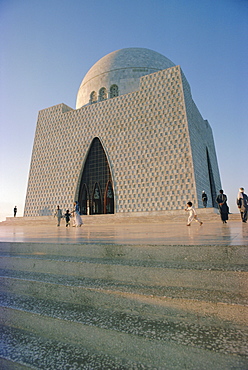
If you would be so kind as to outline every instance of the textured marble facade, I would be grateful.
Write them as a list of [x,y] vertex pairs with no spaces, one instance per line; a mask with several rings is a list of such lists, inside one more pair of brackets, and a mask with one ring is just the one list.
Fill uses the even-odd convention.
[[39,216],[53,214],[58,204],[64,210],[72,208],[73,201],[77,200],[82,172],[88,151],[94,138],[98,137],[105,151],[112,175],[113,183],[115,213],[142,212],[175,210],[184,208],[187,201],[191,200],[195,207],[202,207],[201,194],[204,189],[209,196],[220,189],[221,185],[212,132],[208,122],[202,118],[192,99],[189,85],[179,66],[175,66],[141,77],[139,87],[136,91],[96,103],[87,105],[75,110],[63,104],[39,111],[30,170],[24,216]]

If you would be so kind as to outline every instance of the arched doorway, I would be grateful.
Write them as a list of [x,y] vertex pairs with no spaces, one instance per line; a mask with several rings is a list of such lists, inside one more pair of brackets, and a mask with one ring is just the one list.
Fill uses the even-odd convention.
[[99,214],[103,213],[102,210],[102,200],[101,191],[100,187],[98,183],[96,183],[94,187],[92,198],[92,214]]
[[82,189],[81,196],[80,213],[84,215],[85,215],[89,214],[89,193],[87,187],[87,186],[84,182]]
[[[109,165],[105,152],[99,138],[95,137],[91,144],[85,161],[79,188],[78,199],[81,213],[86,214],[91,214],[114,213],[114,194],[112,185],[113,183]],[[86,210],[86,213],[82,213]]]
[[211,193],[212,207],[217,207],[217,203],[215,201],[217,194],[215,184],[213,172],[210,159],[209,153],[207,148],[206,147],[207,162],[209,178],[210,186]]
[[114,195],[111,181],[110,180],[107,184],[104,196],[104,213],[109,214],[115,213],[114,212]]

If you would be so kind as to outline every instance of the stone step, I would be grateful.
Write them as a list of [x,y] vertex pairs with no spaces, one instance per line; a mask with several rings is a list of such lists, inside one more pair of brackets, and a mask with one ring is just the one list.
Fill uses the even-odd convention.
[[[150,212],[142,214],[135,213],[125,214],[111,214],[89,215],[82,215],[83,221],[85,225],[112,224],[125,224],[156,223],[185,222],[186,222],[187,218],[187,213],[183,210],[173,210],[175,211],[157,212]],[[39,216],[35,217],[6,217],[6,220],[0,223],[2,225],[41,225],[54,226],[56,223],[56,219],[52,216]],[[197,213],[201,219],[205,222],[212,221],[220,221],[220,217],[217,209],[213,208],[197,208]],[[240,213],[234,213],[229,215],[229,220],[231,221],[240,220]],[[61,223],[64,223],[64,219],[62,219]]]
[[[218,353],[202,350],[202,349],[175,344],[169,341],[163,343],[161,340],[153,341],[133,335],[128,335],[128,341],[125,341],[126,337],[125,333],[120,334],[120,338],[117,342],[115,332],[109,344],[106,341],[105,335],[98,334],[98,339],[95,343],[90,336],[84,347],[84,341],[79,343],[75,341],[72,343],[65,342],[65,338],[67,338],[71,332],[68,328],[68,324],[61,321],[59,329],[66,337],[60,335],[61,341],[54,339],[54,334],[50,338],[46,336],[40,336],[35,333],[12,327],[1,326],[1,335],[3,339],[3,344],[1,352],[2,359],[9,364],[21,364],[17,369],[24,369],[28,368],[37,369],[49,369],[53,370],[62,369],[100,369],[126,369],[130,370],[149,369],[168,369],[181,370],[182,368],[207,370],[212,369],[220,370],[227,369],[246,369],[247,363],[244,358],[227,354]],[[103,351],[107,346],[107,344],[111,347],[110,355]],[[79,331],[75,330],[73,332],[74,338],[77,333],[81,334],[83,331],[80,326]],[[3,369],[15,369],[15,367],[3,367]],[[44,322],[44,327],[48,328],[47,322]],[[89,344],[92,344],[93,350],[91,349]]]
[[247,266],[246,262],[247,248],[241,246],[233,247],[183,246],[179,247],[163,246],[130,246],[102,245],[71,245],[68,251],[68,245],[60,245],[59,247],[55,244],[46,245],[31,243],[26,244],[20,243],[1,243],[0,265],[3,271],[1,276],[8,276],[15,278],[19,276],[30,279],[36,279],[41,277],[41,281],[48,281],[48,276],[52,275],[51,282],[56,281],[56,277],[66,284],[66,281],[89,282],[94,285],[99,282],[103,285],[117,287],[121,285],[126,289],[134,286],[145,288],[150,292],[159,289],[168,295],[168,291],[180,292],[185,291],[193,295],[205,297],[210,290],[213,296],[226,296],[238,297],[242,302],[246,301]]
[[[226,322],[231,319],[238,309],[238,316],[236,320],[237,325],[242,325],[246,323],[247,307],[247,295],[244,293],[223,292],[217,289],[213,290],[195,289],[157,286],[119,283],[115,284],[111,281],[105,281],[89,279],[81,279],[75,278],[69,279],[65,276],[45,276],[45,274],[31,275],[26,273],[15,276],[12,272],[5,272],[6,276],[0,278],[1,288],[1,293],[3,296],[7,294],[21,295],[28,298],[43,299],[52,300],[56,302],[60,302],[85,305],[110,309],[122,312],[140,312],[151,317],[169,317],[178,318],[183,321],[186,316],[188,320],[192,311],[193,320],[197,314],[203,320],[208,321],[211,313],[215,315],[218,309],[223,309],[223,304],[225,305],[224,316],[219,313],[215,319],[224,318]],[[185,314],[186,306],[188,311],[187,315]],[[202,309],[204,313],[202,316]]]
[[[240,359],[233,360],[232,356],[247,356],[247,334],[240,330],[223,326],[209,325],[194,321],[169,320],[165,317],[161,318],[146,316],[137,311],[127,313],[115,311],[113,308],[105,309],[88,306],[37,299],[8,294],[2,297],[2,306],[0,310],[0,317],[6,326],[33,333],[41,339],[56,340],[59,336],[66,345],[80,345],[82,349],[95,354],[100,351],[109,357],[113,357],[130,362],[135,362],[143,365],[163,368],[170,357],[168,351],[178,355],[183,352],[179,358],[185,362],[185,351],[187,347],[187,355],[194,353],[194,362],[197,357],[196,352],[204,357],[209,357],[208,351],[213,351],[218,354],[225,354],[225,362],[229,361],[238,363]],[[164,368],[173,368],[176,363],[174,358],[174,364]],[[222,368],[220,367],[213,367],[214,361],[209,368]],[[212,361],[215,356],[211,353]],[[182,361],[178,362],[182,367]]]
[[62,275],[66,272],[66,276],[72,276],[105,280],[111,280],[117,282],[135,283],[147,285],[183,287],[197,289],[201,287],[204,280],[204,288],[214,290],[224,291],[242,294],[247,289],[247,272],[241,271],[201,270],[202,269],[195,270],[183,268],[174,268],[159,266],[152,264],[150,266],[128,264],[129,263],[118,264],[102,263],[102,261],[79,261],[75,262],[52,259],[43,259],[31,257],[30,258],[16,257],[1,257],[0,262],[1,269],[9,270],[33,272],[44,273],[52,273]]
[[193,245],[188,246],[182,245],[137,245],[103,244],[75,244],[49,243],[33,243],[3,242],[0,245],[0,257],[14,257],[19,258],[23,257],[27,259],[33,258],[43,260],[43,259],[77,262],[87,262],[92,263],[96,262],[110,264],[130,264],[134,266],[147,265],[157,263],[157,267],[185,267],[197,269],[222,269],[247,271],[248,250],[247,246],[233,246],[199,245],[201,246]]
[[247,250],[244,246],[230,247],[200,246],[153,246],[84,244],[0,243],[0,263],[2,269],[0,273],[0,319],[2,327],[3,345],[0,350],[2,368],[39,369],[174,369],[222,369],[247,369],[247,297]]
[[3,366],[2,369],[55,369],[53,370],[62,369],[141,369],[145,368],[141,364],[133,361],[129,361],[124,358],[118,358],[95,350],[94,352],[90,351],[79,344],[72,344],[40,336],[32,332],[7,326],[1,326],[2,340],[3,345],[1,353]]
[[[245,292],[241,293],[236,293],[216,290],[208,290],[203,287],[196,289],[181,287],[170,287],[132,284],[117,283],[115,284],[111,281],[105,281],[90,279],[67,278],[62,276],[40,276],[41,274],[31,276],[26,273],[15,276],[13,272],[5,272],[6,276],[1,278],[1,291],[32,296],[43,299],[53,299],[57,301],[80,303],[86,302],[96,306],[109,307],[110,303],[116,309],[130,310],[133,306],[133,300],[142,303],[139,309],[143,312],[146,306],[153,307],[156,299],[159,302],[156,308],[156,316],[161,306],[163,316],[168,311],[175,308],[179,314],[183,304],[183,314],[185,308],[195,313],[200,317],[202,310],[209,315],[214,314],[219,310],[223,312],[224,317],[232,318],[237,306],[238,308],[238,318],[236,318],[236,322],[246,323],[244,318],[247,313],[247,295]],[[222,317],[220,313],[218,315]]]

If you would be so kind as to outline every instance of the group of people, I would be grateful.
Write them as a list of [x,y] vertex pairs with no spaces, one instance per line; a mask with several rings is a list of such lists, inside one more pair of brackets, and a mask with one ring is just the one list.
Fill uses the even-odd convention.
[[[244,189],[242,186],[239,190],[237,197],[237,206],[240,211],[241,218],[242,222],[246,223],[247,222],[248,204],[248,196],[244,193]],[[228,219],[229,209],[228,205],[227,204],[227,197],[224,193],[223,190],[220,190],[218,195],[216,199],[217,204],[218,202],[218,207],[220,212],[220,216],[223,223],[226,223]]]
[[[70,213],[68,209],[64,215],[63,215],[61,210],[58,205],[54,216],[57,216],[58,221],[57,226],[60,226],[61,219],[65,218],[66,223],[66,227],[70,226],[70,221],[72,217],[74,221],[73,226],[76,227],[80,227],[83,223],[82,219],[80,215],[79,205],[77,201],[74,204],[74,210]],[[242,222],[247,223],[248,203],[248,196],[244,193],[244,189],[242,186],[239,190],[237,198],[237,205],[240,211],[241,217]],[[223,223],[227,223],[229,212],[229,208],[227,204],[227,197],[221,189],[217,197],[216,196],[216,201],[218,205],[219,210],[221,219]],[[185,210],[189,212],[189,214],[187,226],[190,226],[193,220],[197,222],[201,225],[204,223],[198,218],[196,211],[193,206],[192,202],[189,201]],[[207,194],[203,190],[202,195],[203,206],[206,208],[207,206]]]
[[[248,196],[244,193],[244,189],[242,186],[239,190],[237,198],[237,205],[240,211],[241,217],[242,222],[246,223],[247,221],[248,205]],[[218,196],[216,197],[216,201],[218,205],[219,210],[221,219],[223,223],[227,223],[229,212],[229,208],[227,204],[227,197],[224,193],[223,190],[220,190]],[[192,202],[188,202],[187,204],[187,208],[184,210],[189,212],[189,214],[187,226],[190,226],[191,222],[194,220],[202,225],[203,224],[201,220],[199,220],[199,219],[194,208],[193,207]],[[202,200],[204,208],[208,207],[207,206],[207,195],[204,190],[202,193]]]
[[73,218],[73,227],[81,227],[81,226],[83,223],[82,219],[80,215],[80,211],[78,201],[74,202],[74,208],[72,212],[70,214],[70,211],[68,209],[64,215],[63,216],[62,211],[58,205],[57,208],[57,209],[54,215],[54,218],[56,215],[57,219],[57,226],[60,226],[61,219],[64,218],[65,218],[66,223],[66,227],[69,227],[71,218]]

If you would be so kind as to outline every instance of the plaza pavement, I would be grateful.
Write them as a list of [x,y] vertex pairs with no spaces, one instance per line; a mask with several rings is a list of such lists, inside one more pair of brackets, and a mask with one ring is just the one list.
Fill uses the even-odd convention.
[[0,351],[0,368],[7,369],[92,369],[119,369],[128,370],[147,369],[182,370],[237,369],[244,370],[248,369],[247,294],[247,264],[248,224],[241,222],[239,214],[231,214],[227,225],[221,222],[219,215],[209,210],[203,210],[199,216],[203,222],[202,226],[195,222],[187,228],[187,216],[184,212],[160,217],[152,215],[145,217],[117,217],[113,215],[83,216],[84,225],[79,228],[65,227],[65,221],[61,220],[61,226],[57,228],[57,221],[54,217],[32,218],[9,218],[0,224],[1,273],[0,280],[1,289],[0,320],[3,345]]
[[32,242],[55,243],[103,243],[126,244],[177,245],[224,245],[228,246],[237,245],[248,245],[248,223],[242,223],[239,214],[233,214],[229,215],[229,220],[227,224],[222,223],[218,214],[202,214],[201,219],[204,225],[200,226],[197,222],[192,222],[190,227],[186,227],[187,219],[187,215],[180,214],[179,216],[153,217],[142,218],[138,217],[126,218],[122,218],[116,221],[112,215],[86,216],[83,217],[84,224],[80,228],[70,227],[66,228],[64,220],[62,218],[60,227],[57,227],[57,220],[52,217],[41,217],[36,220],[20,217],[14,218],[7,218],[7,221],[0,223],[0,242]]

